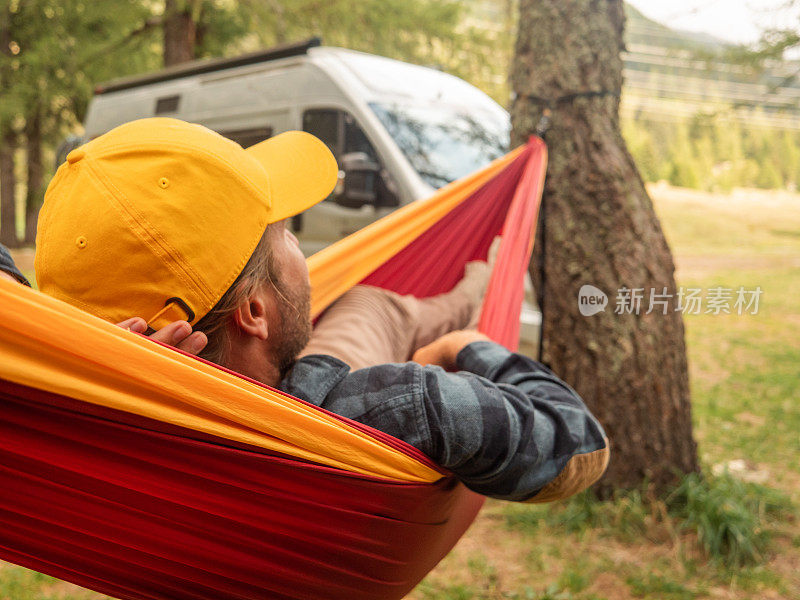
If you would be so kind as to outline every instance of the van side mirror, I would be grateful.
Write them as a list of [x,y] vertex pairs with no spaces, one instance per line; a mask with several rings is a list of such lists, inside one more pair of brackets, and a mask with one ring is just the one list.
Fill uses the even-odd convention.
[[57,147],[55,158],[55,170],[57,170],[66,160],[67,155],[73,150],[84,144],[84,140],[82,137],[74,135],[70,135]]
[[359,208],[365,205],[377,203],[377,188],[380,170],[380,166],[364,152],[354,152],[343,155],[341,159],[341,164],[343,175],[343,181],[342,192],[334,199],[338,204],[350,208]]

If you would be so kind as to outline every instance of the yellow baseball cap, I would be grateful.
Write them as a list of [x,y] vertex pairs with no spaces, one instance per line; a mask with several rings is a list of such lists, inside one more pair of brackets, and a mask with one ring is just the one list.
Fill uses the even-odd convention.
[[246,149],[203,126],[166,118],[148,118],[124,124],[71,152],[50,183],[39,215],[35,267],[39,290],[113,322],[140,315],[155,329],[180,318],[195,323],[212,309],[245,267],[268,225],[297,214],[327,197],[337,183],[337,162],[325,144],[307,132],[288,131]]

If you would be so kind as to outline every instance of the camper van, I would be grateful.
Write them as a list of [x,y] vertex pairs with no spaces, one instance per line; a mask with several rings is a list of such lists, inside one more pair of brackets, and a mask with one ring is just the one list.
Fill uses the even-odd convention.
[[[292,219],[291,226],[306,256],[362,228],[399,207],[432,194],[437,188],[475,171],[508,152],[510,123],[507,112],[484,93],[458,78],[437,70],[341,48],[322,47],[316,39],[228,59],[198,61],[142,76],[116,80],[97,86],[87,113],[84,136],[65,145],[58,155],[123,123],[140,118],[159,116],[172,117],[205,125],[246,147],[286,130],[305,130],[327,143],[340,165],[339,183],[329,198]],[[527,353],[537,346],[540,315],[527,304],[522,315],[522,342]]]

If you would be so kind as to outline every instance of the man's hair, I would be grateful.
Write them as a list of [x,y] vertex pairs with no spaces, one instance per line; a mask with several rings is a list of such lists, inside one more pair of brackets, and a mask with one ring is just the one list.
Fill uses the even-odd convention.
[[232,314],[262,285],[269,283],[275,286],[276,276],[273,264],[270,237],[270,225],[268,227],[241,273],[212,309],[192,329],[206,333],[209,342],[199,356],[216,364],[225,365],[231,348],[231,342],[227,325]]

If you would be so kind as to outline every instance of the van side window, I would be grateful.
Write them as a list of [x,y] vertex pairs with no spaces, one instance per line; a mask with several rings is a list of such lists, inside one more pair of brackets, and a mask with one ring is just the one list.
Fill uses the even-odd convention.
[[344,138],[344,154],[356,152],[361,152],[366,153],[374,162],[379,162],[378,156],[372,145],[361,128],[350,114],[344,113],[345,134]]
[[257,128],[241,130],[219,131],[220,134],[246,148],[267,139],[271,137],[274,130],[270,127],[264,127],[262,128]]
[[303,130],[315,136],[325,143],[338,160],[341,155],[341,134],[340,111],[331,109],[315,109],[305,111],[303,115]]
[[[376,164],[380,165],[380,160],[376,151],[363,130],[353,116],[344,111],[336,109],[310,109],[303,112],[303,130],[316,136],[326,144],[335,156],[341,168],[342,164],[342,159],[345,155],[353,153],[363,153]],[[396,193],[394,184],[385,170],[381,169],[376,181],[376,198],[375,205],[381,207],[393,207],[399,205],[399,200]]]

